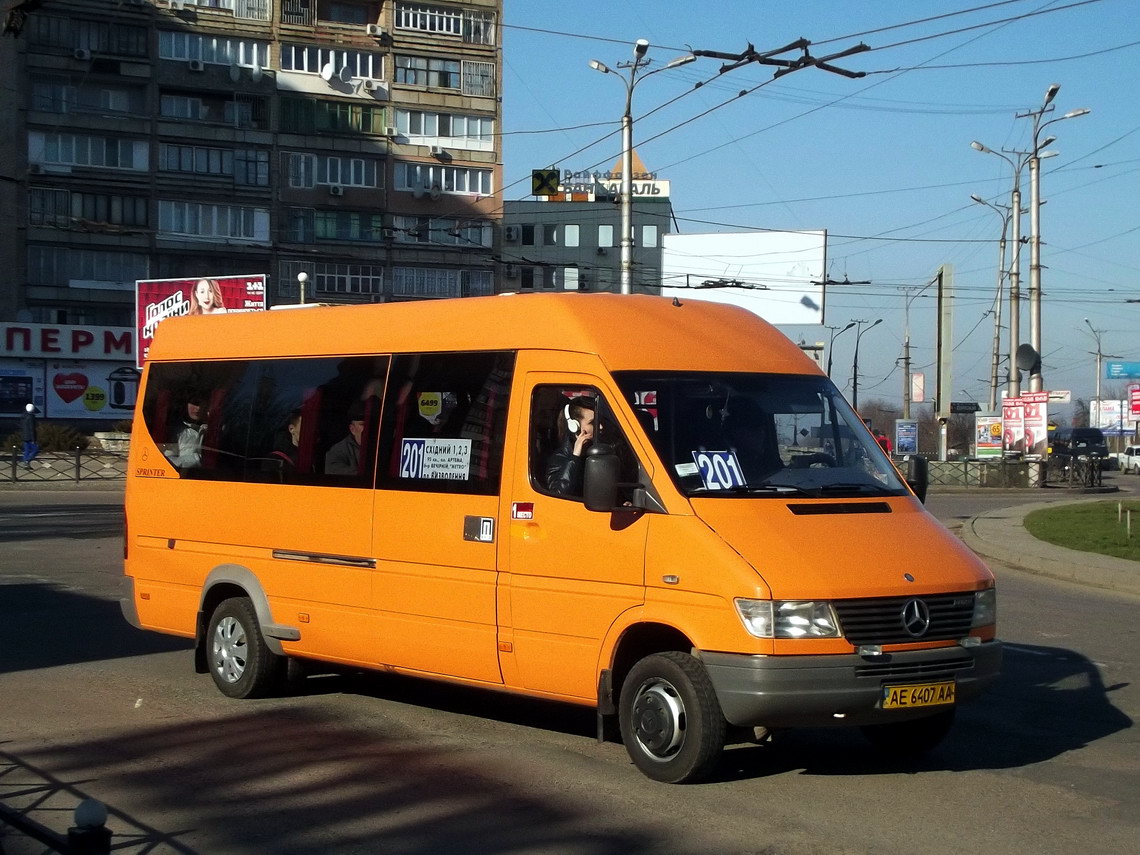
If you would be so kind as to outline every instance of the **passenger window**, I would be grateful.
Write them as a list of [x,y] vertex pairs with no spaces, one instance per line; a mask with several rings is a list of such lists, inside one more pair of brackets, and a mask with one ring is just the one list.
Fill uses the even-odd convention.
[[530,456],[529,469],[532,484],[538,492],[581,502],[584,454],[594,441],[604,441],[615,449],[622,464],[620,481],[631,486],[639,480],[639,468],[636,456],[597,389],[590,387],[578,387],[546,385],[534,388],[531,404]]
[[404,355],[395,357],[385,403],[380,445],[381,453],[379,487],[390,489],[492,495],[499,493],[507,414],[515,357],[513,351]]
[[380,406],[389,362],[388,356],[351,357],[152,364],[143,409],[150,436],[184,478],[361,487],[372,487]]

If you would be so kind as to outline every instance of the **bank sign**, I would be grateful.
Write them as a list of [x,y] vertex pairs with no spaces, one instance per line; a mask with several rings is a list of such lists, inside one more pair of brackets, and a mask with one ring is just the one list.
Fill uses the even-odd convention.
[[135,405],[140,373],[134,368],[135,348],[134,330],[123,327],[110,327],[6,323],[0,325],[0,416],[15,416],[25,411],[26,403],[33,403],[46,419],[129,419]]

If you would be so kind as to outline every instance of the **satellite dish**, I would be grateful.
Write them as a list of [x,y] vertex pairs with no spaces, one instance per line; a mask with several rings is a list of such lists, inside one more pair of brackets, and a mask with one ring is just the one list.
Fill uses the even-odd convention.
[[252,81],[256,83],[261,80],[263,75],[263,70],[259,64],[253,67],[251,71],[251,77]]
[[320,77],[327,82],[332,80],[336,72],[336,70],[331,62],[329,62],[323,65],[319,73]]
[[344,66],[339,69],[336,76],[341,82],[347,84],[351,82],[353,78],[353,74],[351,70],[348,66]]
[[229,76],[232,82],[238,82],[240,78],[241,70],[239,65],[235,62],[230,65],[229,72]]
[[441,197],[442,193],[441,189],[439,185],[433,185],[430,190],[430,198],[434,201],[438,200]]
[[1016,365],[1019,370],[1034,372],[1040,367],[1040,356],[1034,348],[1029,344],[1023,344],[1018,346],[1016,353]]

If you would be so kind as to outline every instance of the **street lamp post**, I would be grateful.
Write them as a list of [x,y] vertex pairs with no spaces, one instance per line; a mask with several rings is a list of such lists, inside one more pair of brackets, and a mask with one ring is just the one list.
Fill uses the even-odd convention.
[[857,324],[853,321],[841,328],[837,326],[829,326],[827,327],[831,332],[828,348],[828,356],[826,373],[829,378],[831,375],[832,367],[833,347],[835,339],[840,335],[856,325]]
[[1016,365],[1016,351],[1020,343],[1020,292],[1021,208],[1020,178],[1027,159],[1027,153],[1013,152],[1018,155],[1017,161],[974,140],[971,147],[981,152],[996,155],[1009,163],[1013,172],[1013,187],[1011,193],[1011,226],[1013,247],[1011,257],[1009,273],[1010,290],[1009,297],[1010,309],[1009,332],[1009,373],[1008,396],[1014,398],[1020,397],[1021,391],[1020,369]]
[[908,421],[911,417],[912,391],[911,387],[909,317],[909,309],[912,302],[917,297],[933,283],[929,282],[920,288],[903,290],[914,290],[914,294],[907,294],[904,300],[904,343],[903,358],[904,370],[903,407],[902,418]]
[[857,329],[853,360],[852,401],[852,406],[858,413],[858,363],[859,343],[862,335],[878,324],[882,323],[882,317],[871,322],[864,330],[861,325],[868,322],[860,320],[855,321]]
[[297,278],[299,285],[299,303],[304,305],[306,297],[306,283],[308,282],[309,276],[306,272],[302,271],[297,274]]
[[1040,366],[1041,342],[1041,300],[1040,227],[1040,159],[1055,156],[1056,152],[1041,151],[1056,139],[1052,136],[1040,140],[1040,134],[1045,128],[1056,122],[1085,115],[1091,111],[1087,108],[1076,109],[1049,121],[1042,122],[1042,117],[1056,109],[1050,106],[1060,88],[1059,83],[1048,86],[1042,106],[1036,110],[1018,114],[1016,118],[1031,118],[1033,122],[1032,145],[1029,160],[1031,191],[1030,286],[1029,290],[1030,310],[1030,343],[1038,355],[1036,369],[1031,371],[1029,381],[1030,392],[1039,392],[1045,390]]
[[991,209],[1002,218],[1002,230],[999,242],[999,262],[997,276],[997,287],[994,306],[995,321],[994,326],[993,352],[991,362],[991,371],[990,390],[988,402],[988,411],[992,413],[997,409],[997,395],[1000,354],[1000,336],[1003,300],[1003,284],[1005,275],[1006,239],[1013,210],[1008,206],[991,203],[977,195],[971,195],[972,200]]
[[634,61],[618,63],[616,68],[629,70],[628,76],[619,75],[600,61],[590,59],[589,67],[604,74],[614,73],[626,86],[625,106],[621,122],[622,172],[620,196],[621,229],[620,246],[620,291],[624,294],[632,294],[632,154],[633,150],[632,133],[633,124],[632,107],[633,92],[638,82],[656,73],[695,61],[696,56],[690,54],[675,58],[663,66],[638,76],[639,70],[649,65],[651,61],[645,57],[649,46],[648,40],[640,39],[634,44]]

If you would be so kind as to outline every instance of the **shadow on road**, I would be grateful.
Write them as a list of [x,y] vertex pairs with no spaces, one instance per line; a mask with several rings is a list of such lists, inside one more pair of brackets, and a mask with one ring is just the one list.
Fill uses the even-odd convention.
[[121,537],[123,532],[123,509],[121,504],[75,504],[71,505],[49,505],[10,507],[0,510],[0,542],[9,542],[58,538],[88,539],[93,538]]
[[148,654],[189,648],[190,641],[137,630],[126,621],[117,602],[90,597],[51,585],[17,583],[0,585],[0,674]]

